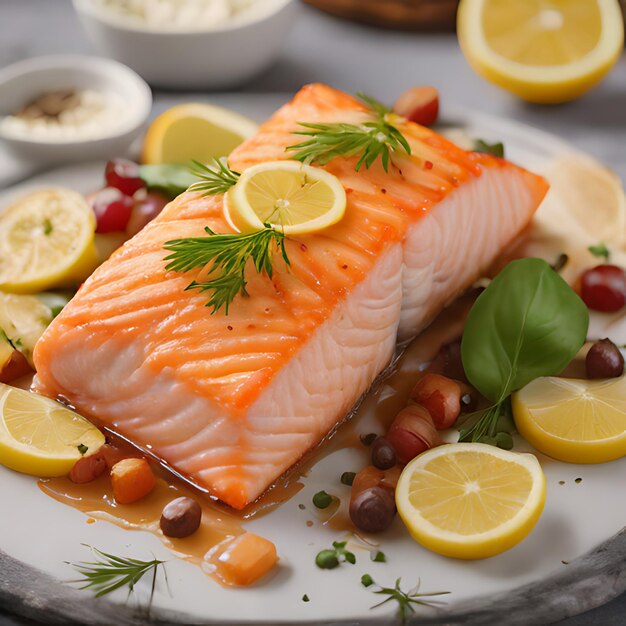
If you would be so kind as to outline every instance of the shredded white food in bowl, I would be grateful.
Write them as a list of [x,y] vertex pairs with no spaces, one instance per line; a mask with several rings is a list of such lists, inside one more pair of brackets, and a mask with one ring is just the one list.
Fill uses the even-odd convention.
[[120,16],[156,29],[164,28],[185,29],[211,28],[225,24],[231,20],[240,16],[253,14],[266,0],[98,0],[102,7]]

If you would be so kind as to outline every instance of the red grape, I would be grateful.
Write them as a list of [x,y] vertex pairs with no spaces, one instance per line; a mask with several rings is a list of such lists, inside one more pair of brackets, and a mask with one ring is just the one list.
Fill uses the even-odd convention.
[[431,126],[437,121],[439,109],[439,96],[438,92],[434,87],[428,86],[418,86],[409,89],[402,93],[394,105],[394,111],[411,121],[426,126]]
[[441,439],[436,429],[428,410],[419,405],[410,405],[398,413],[388,430],[386,437],[395,450],[398,461],[405,464],[426,450],[441,444]]
[[105,170],[105,178],[108,186],[116,188],[126,195],[131,196],[137,191],[145,187],[145,183],[139,174],[139,165],[126,159],[117,158],[107,162]]
[[427,372],[415,385],[411,393],[411,399],[427,409],[437,429],[445,429],[451,427],[456,421],[460,413],[462,389],[459,383],[442,375]]
[[624,269],[618,266],[605,264],[597,266],[583,273],[581,280],[581,297],[589,309],[604,312],[614,312],[620,310],[626,303],[626,273]]
[[169,201],[167,197],[157,192],[146,192],[144,197],[135,198],[135,202],[131,217],[128,223],[126,230],[129,236],[133,236],[141,230],[158,215]]
[[96,216],[97,223],[96,232],[101,233],[120,232],[125,230],[129,222],[134,204],[133,198],[112,187],[107,187],[96,193],[92,201],[92,206]]

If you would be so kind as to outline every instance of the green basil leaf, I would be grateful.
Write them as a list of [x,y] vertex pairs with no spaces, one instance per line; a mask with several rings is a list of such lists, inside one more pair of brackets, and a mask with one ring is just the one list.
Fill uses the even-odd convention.
[[461,352],[465,372],[470,383],[492,402],[501,402],[512,392],[521,388],[536,378],[559,374],[574,357],[585,341],[588,329],[589,317],[587,307],[563,279],[544,260],[531,258],[510,262],[478,298],[469,314],[462,341]]
[[140,176],[144,181],[149,190],[162,192],[172,199],[184,192],[192,184],[199,179],[192,173],[188,164],[150,164],[140,166]]

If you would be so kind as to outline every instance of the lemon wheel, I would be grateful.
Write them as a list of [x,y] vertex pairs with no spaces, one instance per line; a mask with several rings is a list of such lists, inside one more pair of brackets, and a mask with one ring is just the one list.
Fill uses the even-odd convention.
[[626,456],[626,375],[620,378],[595,381],[546,377],[535,380],[513,396],[513,410],[516,426],[521,435],[538,450],[558,460],[574,463],[599,463],[613,460]]
[[446,556],[464,559],[479,559],[493,556],[515,546],[529,534],[540,517],[545,501],[545,479],[539,463],[534,455],[509,452],[489,445],[473,443],[459,443],[439,446],[420,455],[407,465],[401,475],[396,490],[396,504],[400,515],[414,539],[428,549]]
[[346,194],[344,188],[336,177],[324,170],[293,161],[279,161],[260,164],[249,168],[243,172],[236,185],[229,190],[226,203],[229,218],[236,227],[243,232],[261,230],[266,223],[288,235],[304,234],[317,231],[329,227],[343,218],[346,206]]
[[105,441],[104,435],[86,419],[58,403],[42,396],[2,384],[0,384],[0,463],[16,471],[41,477],[66,476],[83,454],[90,455],[98,451]]
[[558,103],[574,99],[598,83],[613,66],[623,50],[624,30],[622,14],[617,0],[461,0],[457,16],[457,30],[460,44],[467,61],[483,77],[528,101],[540,103]]
[[66,286],[76,286],[91,274],[98,263],[94,241],[96,222],[92,209],[84,198],[76,192],[66,188],[55,188],[34,192],[24,197],[0,214],[0,290],[18,293],[34,293],[51,288]]

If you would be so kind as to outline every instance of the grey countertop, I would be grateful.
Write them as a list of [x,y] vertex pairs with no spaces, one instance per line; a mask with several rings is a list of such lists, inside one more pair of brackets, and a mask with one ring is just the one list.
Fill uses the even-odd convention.
[[[626,54],[622,56],[615,69],[600,86],[576,102],[556,107],[543,107],[526,104],[483,81],[470,70],[463,58],[453,35],[400,33],[352,24],[325,16],[302,5],[298,20],[279,61],[269,70],[242,88],[240,93],[247,93],[248,108],[262,102],[265,94],[296,91],[303,83],[321,81],[352,92],[363,90],[385,101],[391,101],[406,87],[417,84],[434,84],[440,89],[444,110],[446,102],[514,119],[558,135],[611,166],[626,182]],[[72,9],[70,0],[0,0],[0,67],[28,57],[58,53],[95,53],[86,39]],[[626,624],[626,594],[603,607],[564,622],[562,626],[615,626]],[[185,98],[183,94],[156,91],[155,95],[155,111]],[[10,606],[0,611],[0,625],[31,624],[10,616]],[[237,98],[235,94],[215,94],[215,99],[222,102]]]

